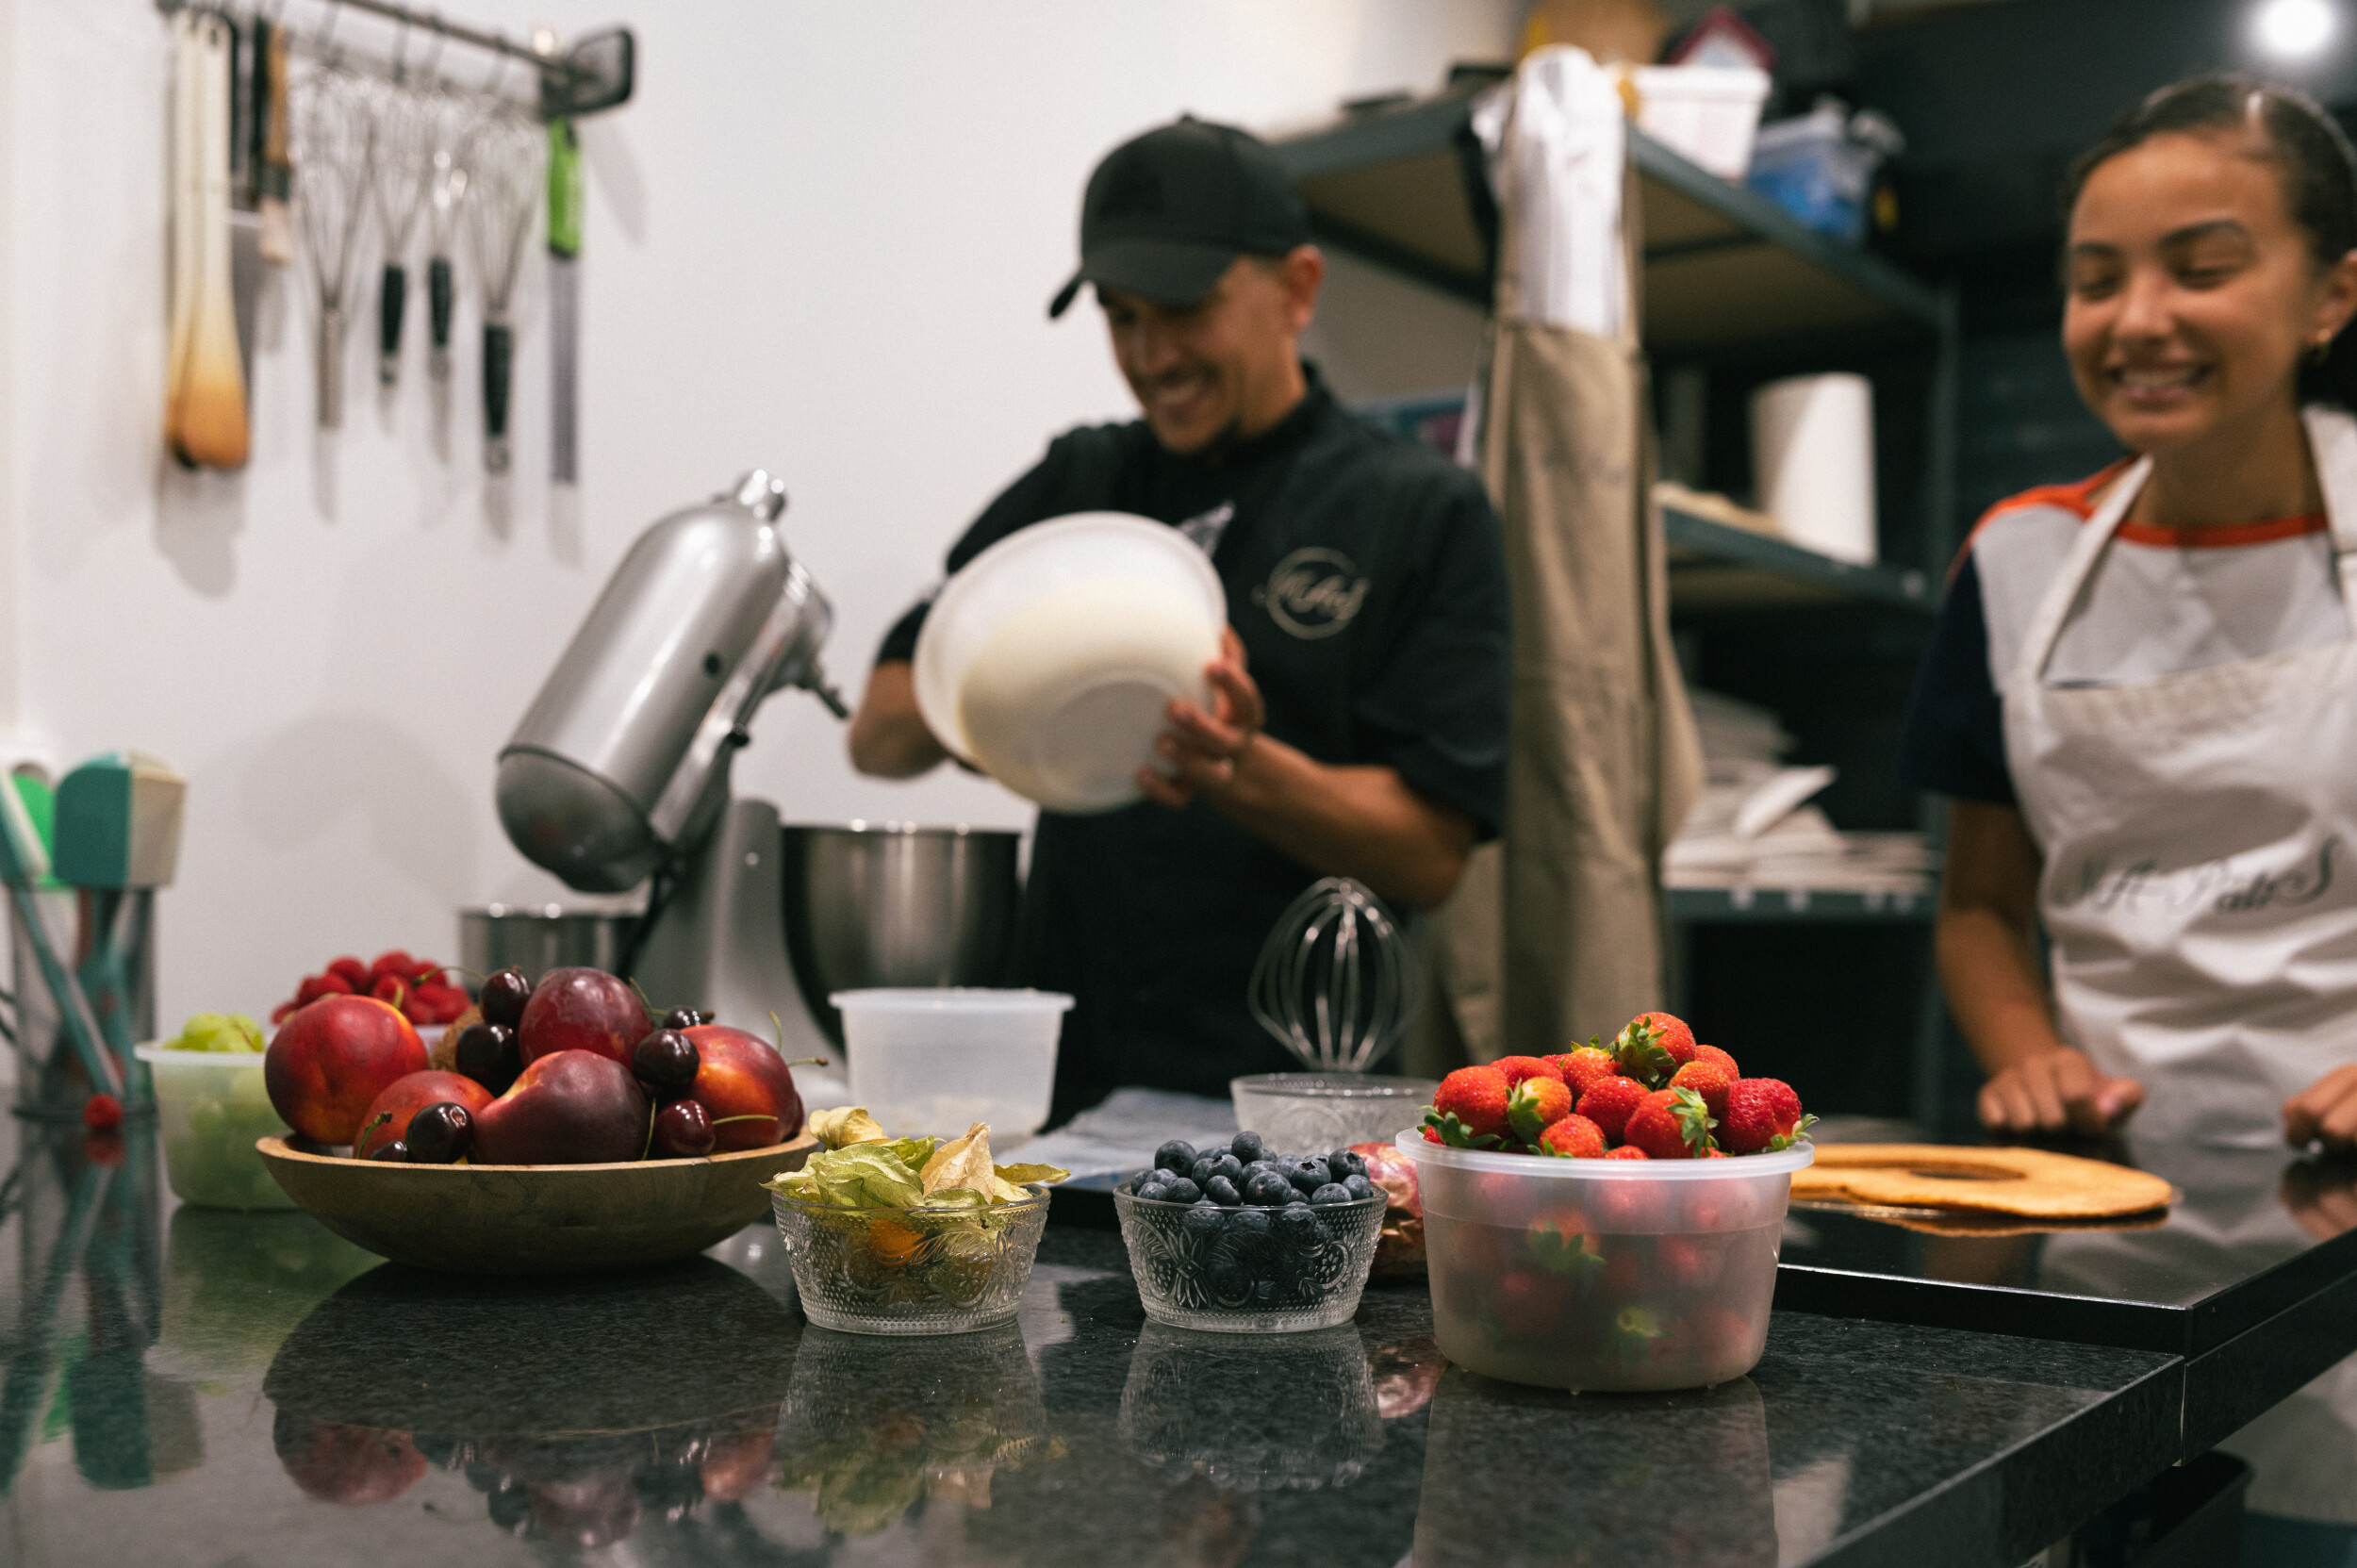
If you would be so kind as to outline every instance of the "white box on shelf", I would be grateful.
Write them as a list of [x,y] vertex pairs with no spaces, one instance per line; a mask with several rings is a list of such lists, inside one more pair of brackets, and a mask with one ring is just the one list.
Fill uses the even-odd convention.
[[1768,74],[1751,67],[1688,66],[1637,66],[1630,74],[1637,98],[1636,118],[1640,131],[1719,177],[1738,183],[1746,177],[1761,110],[1772,85]]

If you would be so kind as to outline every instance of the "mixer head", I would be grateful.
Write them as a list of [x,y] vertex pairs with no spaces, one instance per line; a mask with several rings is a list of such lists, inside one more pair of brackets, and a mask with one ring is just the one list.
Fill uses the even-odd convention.
[[825,677],[818,653],[832,626],[831,603],[789,552],[776,524],[786,503],[782,484],[756,469],[727,491],[652,523],[626,554],[502,753],[496,787],[501,820],[517,850],[578,890],[624,892],[702,840],[727,801],[729,766],[761,701],[783,685],[811,689],[840,717],[845,709]]

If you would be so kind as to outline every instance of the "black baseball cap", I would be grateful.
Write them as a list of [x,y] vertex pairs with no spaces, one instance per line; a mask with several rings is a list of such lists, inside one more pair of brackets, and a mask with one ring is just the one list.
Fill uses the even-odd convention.
[[1091,175],[1083,199],[1080,236],[1081,266],[1050,303],[1048,315],[1060,318],[1084,282],[1105,285],[1166,304],[1186,304],[1204,297],[1239,255],[1282,256],[1310,239],[1306,213],[1282,165],[1269,146],[1241,128],[1186,117],[1136,137],[1109,153]]

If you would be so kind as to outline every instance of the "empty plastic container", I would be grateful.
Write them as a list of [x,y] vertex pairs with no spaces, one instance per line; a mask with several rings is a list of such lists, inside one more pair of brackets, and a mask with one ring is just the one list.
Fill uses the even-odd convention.
[[1672,1390],[1718,1384],[1747,1373],[1763,1353],[1791,1173],[1812,1163],[1813,1147],[1705,1161],[1607,1161],[1482,1152],[1433,1145],[1412,1131],[1400,1135],[1398,1148],[1418,1166],[1436,1333],[1443,1356],[1469,1370],[1505,1380],[1577,1391]]
[[989,1124],[997,1149],[1038,1131],[1048,1114],[1063,1015],[1074,1003],[1068,995],[1034,991],[971,988],[883,988],[835,992],[829,999],[842,1012],[851,1095],[892,1136],[958,1136],[975,1120]]

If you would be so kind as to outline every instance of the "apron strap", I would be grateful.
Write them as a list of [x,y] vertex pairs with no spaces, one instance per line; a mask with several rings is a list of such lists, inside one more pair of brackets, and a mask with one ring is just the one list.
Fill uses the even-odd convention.
[[2336,566],[2345,608],[2357,619],[2357,420],[2339,410],[2312,406],[2303,410],[2303,420],[2318,477],[2336,558]]
[[[2152,460],[2149,455],[2141,457],[2117,480],[2098,511],[2085,523],[2053,584],[2038,605],[2023,639],[2017,668],[2033,685],[2041,682],[2062,628],[2095,566],[2151,471]],[[2352,427],[2351,437],[2357,439],[2357,427]]]

